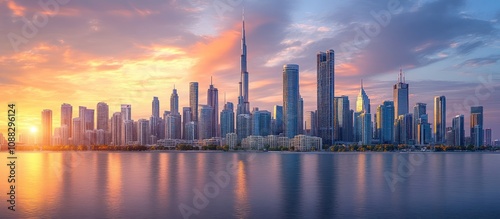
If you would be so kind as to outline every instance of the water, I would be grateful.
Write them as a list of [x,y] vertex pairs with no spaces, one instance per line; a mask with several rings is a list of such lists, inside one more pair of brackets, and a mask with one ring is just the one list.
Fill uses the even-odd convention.
[[[425,153],[421,154],[395,153],[290,153],[274,152],[264,153],[124,152],[19,152],[16,173],[16,212],[7,211],[8,203],[7,165],[0,168],[0,189],[1,193],[0,218],[183,218],[180,208],[191,218],[340,218],[364,217],[375,218],[433,218],[454,217],[483,218],[500,217],[500,153]],[[8,163],[4,152],[0,159],[1,163]],[[212,178],[211,173],[218,174],[220,178]]]

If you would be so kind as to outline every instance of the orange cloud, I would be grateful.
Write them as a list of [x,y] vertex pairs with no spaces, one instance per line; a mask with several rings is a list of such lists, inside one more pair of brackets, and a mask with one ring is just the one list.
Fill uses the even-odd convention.
[[7,4],[8,8],[11,10],[14,15],[19,16],[23,16],[26,9],[26,8],[22,6],[17,4],[15,1],[11,0],[12,1],[8,1]]

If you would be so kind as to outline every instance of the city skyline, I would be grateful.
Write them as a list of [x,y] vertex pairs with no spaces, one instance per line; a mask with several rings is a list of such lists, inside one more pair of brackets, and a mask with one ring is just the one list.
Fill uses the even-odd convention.
[[[1,53],[0,66],[1,82],[9,99],[2,98],[2,104],[14,100],[24,114],[20,121],[20,130],[25,133],[32,127],[41,124],[40,112],[44,109],[53,109],[53,128],[60,124],[60,105],[66,102],[73,106],[73,115],[78,115],[77,106],[93,108],[97,102],[105,102],[110,106],[109,113],[117,112],[121,104],[132,104],[134,109],[131,119],[150,118],[151,97],[157,96],[160,101],[161,112],[167,109],[171,86],[179,84],[179,107],[188,106],[188,87],[185,81],[198,81],[202,90],[209,86],[208,79],[213,74],[218,90],[227,93],[228,102],[237,103],[238,90],[234,85],[239,82],[240,74],[237,57],[242,53],[237,43],[241,40],[241,13],[237,10],[224,14],[225,20],[213,18],[214,32],[201,27],[189,33],[196,43],[173,46],[157,38],[147,38],[157,43],[148,44],[141,40],[126,42],[119,37],[116,42],[120,45],[135,45],[129,49],[139,51],[139,57],[125,57],[118,55],[122,50],[112,47],[106,47],[108,51],[103,51],[98,43],[82,48],[74,45],[71,30],[57,29],[57,24],[66,18],[72,18],[74,22],[89,26],[86,30],[100,38],[108,30],[113,20],[98,10],[94,13],[101,16],[84,24],[67,12],[96,6],[73,2],[61,7],[60,14],[50,18],[49,24],[17,52],[12,51],[10,41],[0,41]],[[405,70],[406,82],[410,84],[410,108],[417,102],[427,103],[429,109],[433,109],[433,96],[447,96],[447,118],[453,118],[459,114],[465,115],[465,128],[469,126],[470,107],[459,108],[465,100],[469,106],[476,99],[484,109],[484,129],[491,128],[493,132],[492,140],[500,138],[499,129],[499,99],[494,96],[500,89],[498,83],[480,90],[481,97],[475,94],[475,89],[485,81],[498,80],[498,75],[492,70],[498,68],[492,52],[486,52],[485,44],[498,45],[488,39],[492,34],[485,33],[485,29],[496,29],[497,24],[494,16],[472,14],[473,21],[481,24],[480,28],[466,28],[457,35],[448,36],[436,44],[429,44],[432,35],[417,39],[406,47],[392,51],[383,51],[386,56],[370,56],[378,43],[383,43],[392,38],[393,30],[404,21],[397,21],[396,17],[413,16],[451,4],[444,2],[426,2],[419,5],[402,5],[403,11],[393,15],[392,22],[382,29],[380,37],[373,37],[368,46],[355,53],[351,62],[339,43],[323,43],[325,39],[333,38],[335,42],[349,42],[346,37],[337,39],[333,33],[337,25],[321,22],[300,22],[292,16],[290,7],[299,3],[290,3],[278,13],[269,13],[278,3],[262,3],[247,1],[245,5],[245,15],[247,22],[247,38],[253,49],[248,50],[248,67],[252,72],[249,82],[250,102],[262,110],[272,111],[273,106],[281,102],[282,92],[280,88],[281,66],[287,63],[296,63],[301,66],[300,79],[301,96],[304,100],[304,112],[315,110],[316,102],[315,86],[316,74],[314,55],[319,51],[334,49],[339,60],[335,67],[335,97],[345,95],[351,99],[350,108],[354,110],[355,98],[359,90],[359,80],[363,79],[365,88],[370,95],[372,110],[387,100],[392,100],[390,89],[400,65]],[[18,21],[7,26],[7,31],[19,34],[23,23],[18,19],[23,16],[29,17],[39,8],[31,3],[14,3],[21,7],[11,8],[1,2],[0,10],[4,16]],[[130,5],[105,5],[116,7],[133,17],[140,16],[158,21],[158,15],[164,8],[155,9],[154,5],[145,5],[130,7]],[[444,15],[459,21],[470,22],[457,15],[459,10],[476,11],[483,8],[469,2],[461,2],[444,10]],[[418,62],[391,58],[390,54],[396,53],[405,58],[409,51],[428,56],[431,61]],[[268,25],[276,25],[272,19],[281,19],[288,24],[267,35],[262,29]],[[475,45],[458,38],[471,33],[480,34],[484,39]],[[177,70],[166,68],[166,62],[177,62],[173,57],[181,57],[185,62],[176,63]],[[201,52],[196,61],[185,60],[189,50]],[[370,16],[370,10],[377,12],[385,9],[386,5],[375,5],[365,13]],[[366,64],[356,60],[363,56],[374,70],[370,74]],[[283,33],[286,28],[296,32],[298,40]],[[52,31],[62,34],[60,39],[52,39],[46,35]],[[355,33],[355,27],[336,33],[344,36],[349,33]],[[41,74],[45,76],[33,84],[28,81]],[[205,103],[204,93],[200,93],[198,103]],[[432,111],[428,110],[428,121],[434,121]],[[316,35],[305,36],[310,27]],[[202,13],[215,13],[200,6]],[[69,57],[58,60],[65,50]],[[180,3],[183,8],[195,7],[185,3]],[[311,44],[305,44],[310,37],[315,38]],[[310,11],[322,11],[312,5]],[[200,19],[190,22],[194,25],[201,23]],[[457,55],[458,62],[447,57]],[[312,20],[319,20],[327,15],[318,16]],[[376,61],[386,66],[372,65]],[[362,22],[368,22],[374,20],[369,17]],[[29,70],[29,66],[34,66],[37,71]],[[185,12],[200,16],[199,12]],[[220,55],[212,55],[213,51],[219,51]],[[15,60],[19,65],[8,65]],[[101,72],[100,76],[88,73]],[[281,46],[271,47],[272,42]],[[131,33],[132,39],[140,39]],[[165,40],[173,36],[165,34]],[[466,137],[471,132],[466,128]],[[76,61],[85,64],[79,66]],[[82,127],[86,121],[80,121]],[[219,109],[223,108],[220,100]],[[450,126],[451,120],[445,121]],[[0,119],[4,127],[4,119]]]

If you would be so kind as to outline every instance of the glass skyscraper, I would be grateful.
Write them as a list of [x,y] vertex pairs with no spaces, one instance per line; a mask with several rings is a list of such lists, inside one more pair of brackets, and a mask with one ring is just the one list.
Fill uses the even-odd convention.
[[446,100],[445,96],[437,96],[435,97],[434,98],[434,130],[435,142],[438,143],[445,143],[446,129]]
[[283,66],[283,105],[284,127],[284,131],[285,137],[292,138],[299,133],[299,120],[298,116],[299,110],[299,100],[300,96],[299,89],[299,66],[295,64],[287,64]]
[[470,123],[470,127],[471,139],[473,143],[474,146],[478,147],[483,145],[484,144],[484,140],[483,111],[483,106],[472,106],[471,108]]
[[400,115],[404,115],[409,113],[409,85],[405,82],[405,78],[403,74],[402,69],[400,69],[400,71],[398,81],[393,87],[393,96],[395,109],[394,114],[394,118],[397,119]]
[[317,112],[318,122],[317,126],[318,136],[321,137],[324,144],[329,145],[333,144],[334,138],[334,84],[334,71],[335,64],[334,57],[335,55],[334,50],[329,50],[325,52],[319,52],[317,55]]

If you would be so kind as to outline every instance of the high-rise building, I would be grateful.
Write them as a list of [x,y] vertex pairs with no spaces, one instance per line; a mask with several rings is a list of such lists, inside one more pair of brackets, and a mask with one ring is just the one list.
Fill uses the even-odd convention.
[[83,144],[84,136],[86,128],[86,121],[87,121],[85,117],[86,117],[87,113],[87,107],[81,106],[79,106],[79,113],[80,123],[80,127],[79,129],[81,133],[80,132],[81,142],[79,143]]
[[273,110],[273,114],[272,119],[274,120],[274,124],[273,131],[274,135],[278,135],[281,133],[283,133],[284,126],[283,125],[283,106],[278,105],[274,105]]
[[112,117],[111,120],[111,139],[112,145],[117,146],[122,146],[122,136],[121,138],[122,132],[122,127],[123,121],[122,117],[121,112],[115,112]]
[[241,142],[241,140],[251,135],[251,118],[250,114],[241,114],[237,116],[236,121],[237,119],[236,125],[237,123],[236,131],[238,142]]
[[81,123],[82,123],[80,118],[79,117],[73,119],[73,123],[72,144],[76,146],[83,144],[83,133]]
[[148,144],[149,134],[149,121],[145,119],[139,119],[138,122],[137,135],[138,139],[138,143],[141,145],[146,145]]
[[404,115],[409,113],[409,86],[405,81],[405,77],[403,74],[402,69],[400,69],[398,81],[393,87],[393,94],[395,110],[394,113],[394,117],[395,119],[399,118],[400,115]]
[[[191,117],[191,121],[195,122],[195,125],[197,125],[198,119],[198,82],[190,82],[189,98]],[[197,137],[197,129],[195,129],[195,140]]]
[[474,146],[478,147],[483,145],[484,141],[483,142],[484,136],[483,132],[484,134],[483,117],[483,106],[472,106],[471,109],[470,122],[470,126],[471,132],[470,130],[471,135],[471,139]]
[[131,105],[129,104],[121,104],[121,113],[122,119],[123,121],[128,120],[132,120],[131,117]]
[[361,82],[360,91],[357,97],[356,107],[356,111],[359,112],[371,113],[370,106],[370,100],[367,95],[363,87],[363,84],[361,80]]
[[[134,121],[132,120],[126,120],[124,121],[123,122],[122,137],[122,141],[123,145],[132,145],[134,140]],[[151,142],[153,144],[157,142]],[[135,132],[136,134],[138,133],[136,132]]]
[[159,114],[160,110],[160,105],[158,97],[153,97],[152,106],[152,113],[151,115],[158,118],[161,116]]
[[334,50],[329,50],[325,52],[319,52],[317,55],[317,110],[318,126],[317,130],[318,132],[318,136],[321,137],[324,144],[329,145],[333,144],[334,138],[334,84],[335,86],[334,79],[335,68]]
[[184,128],[182,133],[183,137],[183,139],[188,140],[188,136],[189,137],[191,136],[187,134],[187,132],[186,128],[188,127],[187,125],[190,121],[191,123],[191,107],[183,107],[183,116],[182,120],[183,128]]
[[362,125],[361,126],[361,132],[362,136],[361,137],[361,141],[363,145],[370,145],[372,140],[372,125],[371,114],[364,111],[360,114],[360,116]]
[[[72,135],[72,109],[73,111],[72,105],[65,103],[64,102],[61,106],[61,126],[62,128],[65,124],[68,128],[70,138]],[[63,140],[64,142],[64,139]]]
[[446,100],[445,96],[437,96],[435,97],[434,98],[434,125],[433,129],[436,143],[445,143],[446,125]]
[[348,96],[342,96],[340,97],[334,97],[334,140],[339,141],[350,142],[352,139],[352,118],[350,114],[350,105],[349,101]]
[[213,110],[214,110],[211,106],[207,105],[200,105],[198,119],[198,135],[200,140],[207,139],[211,139],[209,138],[215,137],[213,131],[212,127],[213,121],[212,122],[213,114]]
[[429,123],[428,122],[428,114],[424,114],[419,116],[421,117],[416,121],[417,125],[418,126],[412,126],[417,129],[417,130],[416,134],[414,131],[414,137],[416,144],[422,145],[426,145],[430,143],[431,139],[431,127]]
[[212,133],[214,137],[220,137],[219,132],[218,124],[219,118],[218,98],[218,89],[213,86],[212,79],[211,78],[211,83],[207,92],[207,105],[212,107],[212,117],[210,126],[212,130]]
[[172,93],[170,97],[170,112],[173,114],[179,113],[179,99],[178,95],[177,90],[174,85],[174,87]]
[[397,120],[396,124],[395,133],[395,142],[399,144],[410,144],[412,139],[411,140],[411,136],[413,133],[413,118],[412,114],[406,114],[404,115],[400,115]]
[[229,102],[226,102],[223,109],[220,114],[220,120],[221,132],[221,136],[224,137],[229,133],[234,133],[234,123],[235,117],[233,109],[233,103]]
[[356,142],[361,142],[362,140],[362,128],[363,122],[362,124],[362,119],[361,114],[363,113],[357,112],[353,112],[353,141]]
[[377,126],[377,130],[379,133],[380,143],[385,144],[392,144],[394,141],[394,102],[392,101],[384,101],[383,104],[378,106],[377,111],[377,120],[378,118]]
[[304,126],[304,103],[303,99],[299,94],[298,109],[298,134],[303,134]]
[[362,144],[367,145],[371,144],[372,136],[373,134],[371,117],[370,108],[370,100],[363,87],[363,84],[361,80],[361,82],[360,91],[357,98],[356,106],[356,110],[359,114],[358,120],[358,124],[356,124],[361,126],[357,128],[359,132],[360,130],[361,137],[362,138],[358,140],[362,142]]
[[90,130],[94,130],[94,109],[86,109],[85,114],[85,131]]
[[52,110],[46,109],[44,109],[41,114],[42,116],[42,146],[51,146],[52,132]]
[[165,138],[168,139],[181,139],[181,130],[182,128],[181,117],[179,113],[171,113],[166,117],[165,124]]
[[299,103],[300,94],[299,89],[299,66],[295,64],[287,64],[283,66],[283,104],[284,126],[284,131],[285,137],[292,138],[299,133],[298,127],[299,117],[298,119]]
[[465,132],[464,119],[464,115],[458,115],[454,117],[452,121],[452,129],[454,133],[454,146],[465,146]]
[[97,105],[97,130],[101,129],[107,132],[109,131],[108,123],[109,124],[109,105],[103,102],[99,102]]
[[492,146],[491,130],[492,129],[485,129],[485,141],[486,139],[485,145],[488,146]]
[[252,135],[257,136],[264,136],[271,135],[271,112],[270,112],[266,110],[258,110],[253,112],[252,117]]
[[310,136],[316,136],[317,134],[317,116],[316,111],[307,111],[305,114],[305,123],[304,128],[305,126],[304,134]]
[[[423,103],[416,103],[413,109],[413,120],[414,118],[413,125],[413,136],[416,142],[419,142],[418,137],[419,127],[418,129],[419,122],[421,117],[425,115],[427,116],[426,118],[428,118],[426,108],[427,104]],[[425,121],[427,121],[426,119]]]
[[242,24],[242,30],[241,47],[241,51],[242,53],[240,57],[240,74],[239,91],[237,111],[237,115],[242,114],[250,114],[249,95],[249,76],[247,68],[247,49],[245,31],[245,22],[243,17]]

